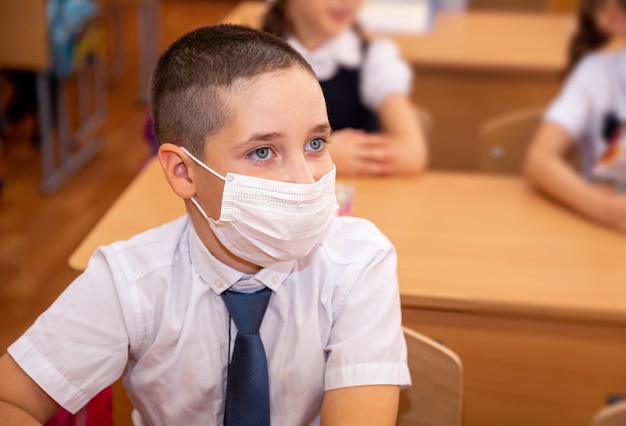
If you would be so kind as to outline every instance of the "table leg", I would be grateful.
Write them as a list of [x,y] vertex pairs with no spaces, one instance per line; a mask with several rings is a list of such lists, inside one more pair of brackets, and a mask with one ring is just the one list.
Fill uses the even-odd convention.
[[[38,121],[41,141],[42,171],[42,193],[47,196],[60,187],[63,183],[97,154],[101,148],[101,142],[95,134],[105,121],[107,112],[106,108],[104,71],[101,59],[96,54],[91,59],[94,74],[92,88],[94,92],[94,102],[93,111],[88,116],[81,112],[78,129],[72,134],[69,129],[68,108],[67,101],[62,86],[63,80],[48,73],[37,73]],[[83,109],[85,100],[89,95],[82,93],[88,88],[81,82],[86,76],[79,74],[79,108]],[[56,113],[56,124],[52,121],[53,98],[51,91],[53,84],[58,84],[58,88],[54,102]],[[82,74],[87,72],[88,64],[77,73]]]

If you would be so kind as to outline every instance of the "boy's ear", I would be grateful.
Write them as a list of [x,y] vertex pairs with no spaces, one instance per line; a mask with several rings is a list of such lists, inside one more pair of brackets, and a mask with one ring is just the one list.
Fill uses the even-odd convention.
[[191,198],[196,192],[195,185],[193,179],[193,169],[191,169],[191,161],[179,146],[169,143],[163,143],[158,150],[158,158],[160,162],[167,180],[173,191],[180,197],[184,199]]

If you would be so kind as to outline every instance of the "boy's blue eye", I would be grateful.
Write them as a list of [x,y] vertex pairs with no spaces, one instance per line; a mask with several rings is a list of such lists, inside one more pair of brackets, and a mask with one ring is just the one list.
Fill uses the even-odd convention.
[[263,147],[254,150],[248,154],[250,157],[255,160],[264,160],[268,158],[271,154],[271,149],[267,147]]
[[305,150],[316,151],[320,151],[324,148],[325,140],[321,138],[315,138],[306,143],[307,144]]

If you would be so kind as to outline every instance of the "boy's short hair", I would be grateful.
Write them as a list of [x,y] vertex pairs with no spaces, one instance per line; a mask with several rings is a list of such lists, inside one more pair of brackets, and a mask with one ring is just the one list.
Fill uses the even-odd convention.
[[223,127],[229,115],[224,93],[237,79],[249,79],[268,72],[299,66],[314,75],[310,65],[290,46],[283,40],[270,34],[244,26],[229,24],[222,24],[199,28],[184,35],[174,42],[160,57],[153,74],[151,85],[151,113],[156,139],[159,145],[168,142],[183,146],[199,158],[203,158],[206,139]]

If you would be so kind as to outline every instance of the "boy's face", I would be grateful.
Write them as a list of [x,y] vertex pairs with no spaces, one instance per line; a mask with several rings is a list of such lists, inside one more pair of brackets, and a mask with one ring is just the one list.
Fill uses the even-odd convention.
[[[208,138],[206,145],[204,163],[224,177],[228,172],[274,180],[296,183],[314,183],[333,168],[332,161],[326,146],[330,131],[325,102],[321,88],[315,77],[300,68],[291,68],[257,76],[253,79],[237,83],[230,89],[222,92],[230,115],[225,125],[216,133]],[[223,181],[199,167],[197,193],[210,218],[219,219]]]

